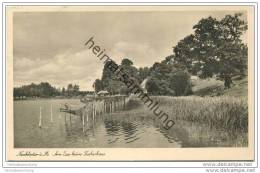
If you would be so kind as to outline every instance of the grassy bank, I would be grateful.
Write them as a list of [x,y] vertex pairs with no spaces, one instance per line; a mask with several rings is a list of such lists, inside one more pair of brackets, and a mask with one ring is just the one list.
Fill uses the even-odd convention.
[[241,78],[237,76],[232,79],[233,81],[232,87],[228,89],[224,89],[224,82],[213,78],[205,79],[201,79],[193,80],[192,83],[193,87],[192,88],[193,94],[199,96],[218,96],[222,95],[240,97],[247,97],[248,93],[248,77],[245,77]]

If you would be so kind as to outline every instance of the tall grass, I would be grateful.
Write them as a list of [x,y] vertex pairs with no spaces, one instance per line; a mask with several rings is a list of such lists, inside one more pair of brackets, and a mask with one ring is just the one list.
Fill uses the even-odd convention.
[[159,102],[160,107],[164,112],[168,113],[170,117],[178,123],[177,120],[182,120],[186,121],[203,123],[215,128],[230,132],[233,134],[244,133],[248,133],[248,107],[246,98],[242,98],[226,96],[216,97],[198,97],[194,96],[184,97],[155,96],[153,95],[152,99]]

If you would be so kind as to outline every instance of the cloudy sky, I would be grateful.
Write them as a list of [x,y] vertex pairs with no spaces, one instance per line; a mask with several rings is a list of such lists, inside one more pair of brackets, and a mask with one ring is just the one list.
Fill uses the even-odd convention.
[[106,54],[110,56],[116,62],[120,63],[122,58],[126,57],[131,59],[136,67],[147,66],[151,66],[155,61],[159,62],[172,53],[172,47],[181,39],[193,32],[192,27],[195,24],[202,18],[212,16],[219,19],[223,17],[227,14],[232,14],[235,12],[219,11],[213,12],[205,11],[187,12],[178,11],[174,12],[16,12],[13,19],[14,33],[14,85],[17,86],[44,81],[48,82],[57,87],[62,87],[72,83],[80,85],[80,90],[93,90],[92,85],[95,79],[101,77],[103,65],[84,44],[90,37],[94,37],[95,44],[106,50]]

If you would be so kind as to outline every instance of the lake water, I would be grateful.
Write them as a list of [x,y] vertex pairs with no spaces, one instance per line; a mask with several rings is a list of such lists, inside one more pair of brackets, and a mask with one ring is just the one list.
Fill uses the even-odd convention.
[[[79,100],[66,99],[54,100],[36,100],[14,101],[14,147],[19,148],[98,148],[100,147],[105,148],[119,147],[123,148],[136,147],[140,147],[144,148],[149,147],[159,147],[163,148],[172,147],[182,147],[182,142],[178,139],[177,135],[169,133],[161,127],[159,122],[154,118],[150,116],[136,116],[127,114],[128,111],[122,111],[111,114],[106,114],[98,116],[93,120],[90,116],[85,127],[85,131],[83,134],[82,123],[80,117],[60,112],[59,110],[63,103],[80,104]],[[42,128],[39,128],[39,121],[40,107],[42,107]],[[52,106],[52,123],[51,120],[51,104]]]

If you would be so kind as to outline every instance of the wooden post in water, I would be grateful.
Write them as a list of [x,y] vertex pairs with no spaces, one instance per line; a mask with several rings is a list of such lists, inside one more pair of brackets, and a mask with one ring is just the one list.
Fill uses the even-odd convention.
[[83,133],[85,132],[85,111],[82,116],[83,116],[82,119]]
[[110,99],[109,105],[110,109],[109,110],[111,114],[112,112],[112,103]]
[[114,112],[114,100],[112,100],[112,112]]
[[96,118],[96,111],[97,113],[96,104],[97,104],[95,100],[94,105],[94,118]]
[[107,101],[106,104],[106,111],[108,114],[110,110],[109,107],[109,101]]
[[88,125],[88,111],[87,113],[87,117],[86,122],[87,120],[87,127]]
[[69,115],[70,115],[69,119],[70,117],[70,126],[72,129],[72,121],[71,116],[72,118],[71,113],[71,109]]
[[92,117],[94,123],[95,114],[94,101],[92,104]]
[[38,125],[40,129],[42,126],[42,109],[40,105],[40,109],[39,120],[39,125]]
[[112,109],[112,114],[114,111],[114,101],[112,99],[111,105]]
[[93,108],[92,113],[92,124],[93,122],[92,127],[94,131],[94,127],[95,117],[95,111],[94,102],[92,105],[92,110]]
[[111,99],[111,114],[113,111],[113,103]]
[[123,99],[123,106],[124,110],[126,105],[125,104],[125,96]]
[[51,106],[51,113],[50,111],[51,115],[51,124],[53,122],[53,118],[52,107],[52,103]]
[[110,113],[110,103],[109,100],[106,104],[107,113]]
[[113,101],[111,99],[111,115],[113,111]]

